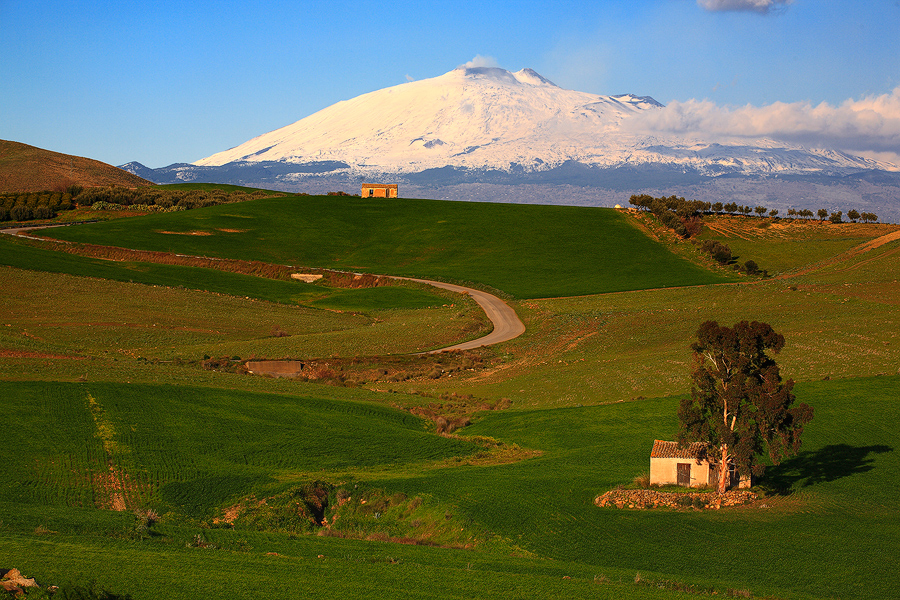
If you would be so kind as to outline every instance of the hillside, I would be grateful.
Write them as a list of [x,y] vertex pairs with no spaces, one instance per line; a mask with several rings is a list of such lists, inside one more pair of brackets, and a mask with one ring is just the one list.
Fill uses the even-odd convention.
[[121,186],[130,188],[154,185],[153,183],[121,169],[96,160],[63,154],[12,141],[0,140],[0,191],[17,192],[63,190],[71,185],[79,185],[84,187],[103,186]]
[[[94,225],[64,228],[83,240],[215,256],[254,254],[275,261],[307,255],[332,264],[438,272],[449,278],[498,276],[491,263],[517,268],[501,288],[520,292],[573,283],[608,287],[621,278],[619,256],[636,253],[653,259],[631,277],[631,291],[509,300],[528,328],[521,337],[496,347],[438,357],[406,354],[458,336],[473,316],[461,297],[396,306],[364,294],[352,301],[320,286],[217,274],[206,268],[145,263],[125,254],[85,257],[11,238],[0,244],[0,301],[0,409],[14,421],[0,459],[14,469],[0,489],[0,551],[27,575],[46,583],[98,581],[99,587],[135,598],[195,598],[199,589],[226,598],[306,598],[325,590],[349,598],[672,598],[723,597],[870,600],[897,598],[893,575],[900,546],[900,507],[894,489],[900,469],[897,432],[900,350],[899,226],[712,217],[703,236],[730,243],[741,260],[754,259],[776,277],[657,289],[656,263],[667,249],[641,233],[649,222],[612,210],[409,201],[388,205],[334,197],[266,199],[127,220],[125,229]],[[743,319],[768,321],[787,341],[777,359],[798,398],[815,409],[798,456],[768,470],[755,489],[765,497],[748,506],[718,510],[597,508],[592,500],[646,472],[652,440],[673,438],[679,397],[689,391],[690,345],[699,324],[710,318],[729,325]],[[293,380],[245,375],[244,360],[290,357],[304,362],[304,378]],[[717,279],[688,242],[675,245],[684,262]],[[448,436],[434,435],[439,418],[473,421]],[[331,293],[327,306],[310,299]]]
[[643,234],[619,211],[598,208],[471,203],[406,199],[368,199],[326,196],[305,196],[267,199],[77,227],[45,231],[46,236],[75,242],[129,246],[140,249],[225,258],[253,259],[268,262],[475,283],[521,298],[579,295],[615,291],[728,282],[728,274],[713,273],[679,257]]

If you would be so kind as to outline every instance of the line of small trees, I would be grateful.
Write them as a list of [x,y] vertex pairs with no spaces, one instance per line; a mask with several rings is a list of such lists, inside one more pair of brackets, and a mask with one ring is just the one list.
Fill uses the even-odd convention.
[[73,185],[62,191],[0,193],[0,221],[26,221],[52,219],[60,212],[70,210],[78,206],[90,206],[97,210],[118,210],[127,209],[151,212],[168,212],[250,200],[269,196],[270,192],[259,190],[250,193],[240,190],[229,192],[221,189],[199,190],[175,190],[153,187],[133,189],[121,187],[95,187],[89,188]]
[[[771,210],[764,206],[751,207],[731,202],[727,203],[719,202],[713,203],[695,200],[689,201],[682,197],[673,196],[657,198],[646,194],[631,195],[629,203],[637,208],[651,212],[663,221],[663,224],[681,234],[676,227],[669,226],[674,223],[671,217],[664,216],[666,212],[672,213],[682,221],[690,218],[707,214],[727,214],[747,216],[753,214],[759,217],[777,217],[780,212],[776,209]],[[790,209],[786,212],[788,217],[811,218],[816,215],[820,221],[829,220],[834,223],[842,223],[843,211],[830,212],[823,208],[814,213],[808,209]],[[860,212],[852,208],[846,215],[851,222],[861,221],[866,223],[879,221],[877,215],[870,212]]]
[[20,193],[16,192],[0,194],[0,221],[27,221],[53,218],[60,212],[70,210],[74,207],[73,197],[80,191],[76,188],[63,192],[40,192]]
[[268,196],[268,192],[258,190],[250,193],[240,190],[230,192],[220,189],[173,190],[155,187],[132,189],[120,187],[98,187],[85,190],[78,198],[78,204],[82,206],[91,206],[102,201],[107,208],[117,205],[123,207],[139,205],[152,207],[157,205],[161,209],[170,209],[174,207],[183,207],[183,210],[236,202],[240,202]]
[[[830,212],[823,208],[818,210],[815,214],[809,209],[803,209],[801,210],[789,209],[786,214],[791,217],[811,218],[816,215],[820,221],[828,220],[833,223],[842,223],[843,211]],[[852,208],[846,215],[851,222],[863,221],[863,223],[878,222],[878,217],[875,213],[867,212],[859,212]]]

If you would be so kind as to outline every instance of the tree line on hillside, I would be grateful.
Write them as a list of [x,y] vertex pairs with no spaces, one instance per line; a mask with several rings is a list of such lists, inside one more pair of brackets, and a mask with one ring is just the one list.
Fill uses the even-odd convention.
[[[0,221],[28,221],[40,219],[50,219],[55,217],[59,212],[71,210],[74,206],[72,189],[65,192],[45,192],[11,193],[0,194]],[[79,193],[76,188],[75,193]]]
[[171,212],[235,202],[241,202],[268,196],[272,193],[260,189],[250,193],[240,190],[230,192],[220,189],[210,189],[176,190],[154,187],[132,189],[121,187],[100,187],[84,188],[74,184],[62,191],[30,192],[24,193],[14,192],[0,193],[0,221],[27,221],[53,219],[61,212],[73,209],[77,206],[90,207],[95,210],[132,210],[144,212]]
[[[726,214],[747,216],[754,214],[758,217],[778,217],[780,211],[762,206],[750,207],[731,202],[727,203],[719,202],[712,203],[703,201],[689,200],[674,195],[667,197],[655,197],[645,194],[631,195],[629,203],[639,209],[651,212],[667,227],[686,238],[699,233],[699,221],[703,215],[716,214]],[[823,208],[814,213],[808,209],[797,210],[789,209],[786,214],[790,218],[811,218],[816,215],[820,221],[828,220],[833,223],[843,223],[843,211],[830,212]],[[847,212],[847,218],[852,222],[877,222],[878,218],[876,214],[869,212],[859,212],[854,209]]]
[[158,207],[148,209],[152,212],[180,207],[177,211],[229,203],[240,202],[270,196],[270,192],[259,190],[249,193],[240,189],[230,192],[220,189],[209,189],[175,190],[156,187],[149,187],[134,189],[119,187],[96,187],[87,189],[78,196],[78,205],[83,206],[93,206],[102,202],[101,206],[116,209],[123,207]]

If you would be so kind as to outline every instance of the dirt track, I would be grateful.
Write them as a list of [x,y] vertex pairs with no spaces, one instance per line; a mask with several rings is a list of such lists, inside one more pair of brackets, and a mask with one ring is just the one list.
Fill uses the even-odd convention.
[[480,338],[429,352],[434,353],[455,350],[467,350],[499,343],[513,339],[525,332],[525,326],[511,307],[498,297],[476,289],[441,282],[419,279],[397,277],[397,278],[426,284],[455,292],[469,295],[483,310],[494,326],[493,332]]

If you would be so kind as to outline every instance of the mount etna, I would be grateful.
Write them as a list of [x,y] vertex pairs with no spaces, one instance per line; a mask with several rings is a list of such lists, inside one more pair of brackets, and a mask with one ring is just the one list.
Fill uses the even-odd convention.
[[157,183],[194,181],[238,184],[316,193],[338,189],[353,191],[364,181],[389,181],[401,184],[401,195],[445,199],[592,205],[620,203],[633,193],[674,194],[710,201],[726,199],[748,205],[764,204],[772,208],[818,208],[873,211],[884,220],[900,219],[900,167],[829,148],[812,148],[768,138],[675,136],[651,131],[641,124],[666,107],[650,97],[628,94],[608,96],[563,89],[529,68],[512,73],[498,67],[460,67],[438,77],[401,84],[342,101],[298,121],[191,164],[180,163],[153,170],[135,162],[120,167]]

